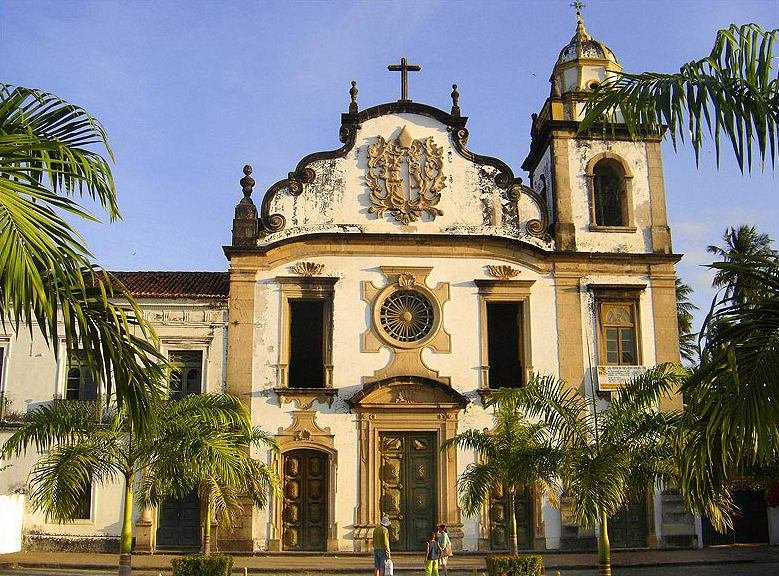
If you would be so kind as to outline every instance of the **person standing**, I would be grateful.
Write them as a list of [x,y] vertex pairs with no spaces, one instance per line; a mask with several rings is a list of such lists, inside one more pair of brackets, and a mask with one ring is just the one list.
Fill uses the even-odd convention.
[[440,552],[438,563],[442,571],[444,576],[448,576],[448,559],[452,554],[451,540],[447,532],[445,524],[439,524],[437,534],[437,542],[439,546]]
[[441,556],[441,549],[438,540],[438,532],[434,531],[431,535],[427,543],[425,559],[425,576],[438,576],[439,572],[439,560]]
[[387,528],[391,525],[389,518],[386,514],[381,517],[380,525],[375,526],[373,533],[374,565],[374,576],[385,576],[385,564],[387,560],[391,558],[391,554],[389,540],[389,533]]

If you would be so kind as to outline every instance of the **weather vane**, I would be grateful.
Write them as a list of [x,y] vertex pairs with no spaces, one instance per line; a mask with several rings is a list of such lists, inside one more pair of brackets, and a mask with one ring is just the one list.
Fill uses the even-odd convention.
[[418,65],[408,64],[407,60],[404,56],[401,60],[400,65],[388,65],[388,71],[401,71],[401,97],[400,101],[409,101],[408,94],[408,77],[407,75],[408,71],[420,71],[421,67]]

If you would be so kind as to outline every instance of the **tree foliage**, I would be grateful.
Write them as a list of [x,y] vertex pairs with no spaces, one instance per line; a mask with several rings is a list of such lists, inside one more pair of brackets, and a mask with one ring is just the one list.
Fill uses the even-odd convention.
[[514,398],[495,396],[486,403],[493,408],[494,429],[483,431],[472,429],[459,434],[443,443],[440,449],[447,450],[452,446],[475,451],[478,461],[468,465],[458,480],[461,506],[467,515],[477,515],[482,506],[488,504],[492,493],[497,489],[502,489],[507,494],[509,510],[509,537],[512,554],[517,554],[517,530],[514,509],[514,499],[516,494],[535,489],[542,493],[556,484],[555,474],[560,454],[548,441],[545,422],[530,423],[523,417]]
[[693,332],[693,311],[699,309],[689,298],[693,291],[692,287],[685,283],[678,276],[675,280],[675,287],[677,306],[677,318],[679,338],[680,352],[681,358],[691,364],[696,363],[699,353],[697,342],[698,334]]
[[667,126],[674,145],[689,138],[698,162],[706,134],[714,139],[717,162],[719,166],[721,138],[730,143],[741,170],[753,168],[755,149],[763,167],[767,157],[774,168],[779,152],[779,77],[775,65],[774,46],[779,30],[764,31],[757,24],[747,24],[718,31],[710,56],[682,65],[678,73],[670,74],[651,72],[636,74],[621,72],[608,79],[594,90],[579,130],[584,131],[597,122],[624,123],[632,135],[661,132],[663,126]]
[[115,382],[117,400],[120,406],[127,406],[136,426],[144,427],[152,398],[160,392],[164,360],[155,347],[156,336],[124,286],[94,263],[83,238],[69,222],[73,220],[95,221],[96,217],[77,201],[85,197],[101,206],[112,220],[119,218],[115,187],[108,161],[89,147],[102,147],[111,160],[112,155],[103,126],[86,111],[53,95],[37,90],[0,84],[0,321],[11,324],[15,330],[24,325],[31,331],[39,330],[56,352],[60,337],[65,340],[67,350],[84,349],[95,379],[101,378],[111,388]]

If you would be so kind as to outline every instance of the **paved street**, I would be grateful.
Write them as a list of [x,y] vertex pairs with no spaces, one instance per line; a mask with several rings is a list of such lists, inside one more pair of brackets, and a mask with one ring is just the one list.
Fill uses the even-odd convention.
[[[678,576],[682,573],[686,576],[770,576],[779,575],[779,563],[747,563],[741,564],[682,566],[669,566],[661,567],[657,566],[630,568],[614,568],[612,572],[614,576]],[[39,569],[18,569],[0,570],[0,575],[5,576],[114,576],[117,571],[89,570],[50,569]],[[559,572],[560,576],[594,576],[598,573],[594,568],[585,570],[563,570]],[[305,572],[278,572],[274,576],[311,576],[329,574],[326,572],[309,571]],[[136,570],[132,573],[136,576],[158,576],[159,571],[142,571]],[[423,569],[418,571],[408,570],[399,571],[399,576],[415,576],[423,574]],[[450,570],[450,576],[474,576],[472,571],[464,571]],[[547,576],[556,576],[556,570],[547,570]],[[371,572],[367,569],[364,575],[369,576]],[[483,572],[477,572],[477,576],[483,576]],[[233,575],[240,575],[240,572],[234,572]],[[170,574],[168,571],[161,574]]]
[[[717,566],[708,565],[694,566],[679,566],[628,568],[615,568],[612,572],[614,576],[678,576],[682,573],[686,576],[773,576],[779,574],[779,563],[750,563],[746,564],[732,564]],[[4,570],[0,569],[0,575],[5,576],[114,576],[116,572],[88,570],[42,569],[22,569]],[[598,571],[594,569],[586,570],[560,570],[560,576],[595,576]],[[317,572],[276,573],[275,576],[310,576],[327,574],[327,572]],[[142,571],[134,570],[134,576],[158,576],[159,571]],[[423,569],[418,571],[400,571],[399,576],[415,576],[423,574]],[[450,571],[450,576],[472,576],[472,571]],[[555,570],[548,570],[546,576],[556,576]],[[369,576],[372,572],[365,570],[365,576]],[[477,576],[482,576],[482,572],[477,572]],[[232,573],[239,576],[239,572]]]

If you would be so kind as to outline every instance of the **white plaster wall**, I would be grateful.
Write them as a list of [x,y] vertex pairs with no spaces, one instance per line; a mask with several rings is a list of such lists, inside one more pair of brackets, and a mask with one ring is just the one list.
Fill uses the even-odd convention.
[[[204,350],[205,392],[223,391],[225,379],[226,331],[226,303],[179,299],[144,299],[139,301],[144,311],[144,316],[151,321],[160,337],[162,350],[179,349]],[[0,342],[6,342],[5,375],[4,383],[6,396],[10,401],[9,410],[22,414],[63,395],[66,361],[63,344],[57,343],[61,355],[57,358],[39,332],[31,334],[23,328],[18,334],[8,333],[0,336]],[[33,512],[29,497],[25,503],[24,533],[67,534],[82,536],[119,536],[121,529],[121,506],[125,491],[120,482],[93,486],[91,519],[60,524],[49,522],[41,512]],[[0,463],[0,467],[11,464],[0,472],[0,495],[27,491],[27,478],[39,455],[32,447],[24,456]],[[4,443],[15,429],[0,430],[0,443]]]
[[14,494],[10,495],[0,495],[0,518],[2,518],[2,522],[0,522],[0,554],[12,553],[20,551],[22,547],[22,527],[24,511],[24,496],[21,494]]
[[[119,482],[102,485],[94,484],[92,494],[91,518],[63,523],[50,522],[41,511],[35,511],[29,496],[25,499],[23,529],[25,534],[89,536],[118,536],[121,531],[121,508],[124,496],[123,486]],[[24,455],[1,462],[0,467],[10,465],[0,472],[0,495],[20,494],[29,494],[28,479],[30,472],[41,455],[32,446]],[[13,434],[13,429],[0,430],[0,443],[4,443]]]
[[[532,174],[532,187],[540,193],[544,195],[548,206],[550,222],[554,222],[555,216],[554,187],[554,180],[552,163],[551,146],[547,146],[538,164]],[[541,177],[542,175],[546,189],[542,191]]]
[[[303,193],[296,197],[285,191],[276,194],[271,203],[270,214],[281,213],[286,219],[286,229],[261,238],[261,244],[269,244],[280,239],[312,232],[420,234],[486,234],[525,239],[537,245],[549,248],[549,244],[528,235],[524,226],[527,220],[538,216],[532,205],[521,206],[520,222],[516,221],[516,208],[494,181],[497,170],[490,166],[475,164],[459,155],[452,143],[452,136],[444,124],[425,116],[404,113],[383,116],[363,122],[358,132],[355,146],[345,158],[317,161],[312,166],[317,176],[313,183],[303,185]],[[367,148],[381,136],[388,141],[397,138],[404,126],[416,140],[432,137],[437,145],[443,148],[443,169],[446,186],[441,192],[441,200],[437,206],[444,214],[433,217],[423,212],[422,219],[402,226],[389,212],[380,217],[368,212],[371,204],[365,178],[367,167]]]
[[[571,185],[572,211],[576,234],[577,250],[585,252],[651,253],[651,218],[649,186],[646,151],[644,144],[638,142],[568,139],[569,175]],[[632,197],[635,232],[593,232],[589,230],[590,221],[589,194],[586,173],[587,165],[592,158],[603,152],[610,152],[622,157],[632,173]]]

